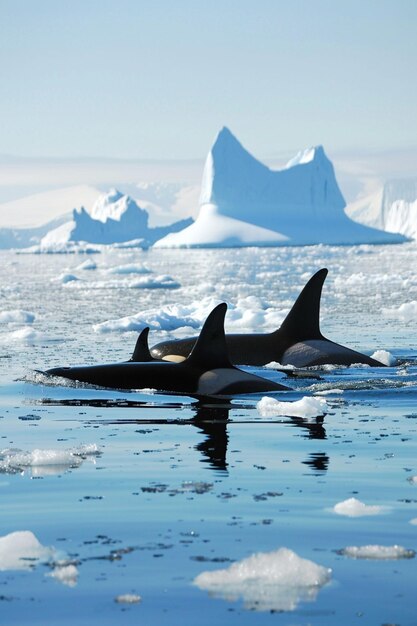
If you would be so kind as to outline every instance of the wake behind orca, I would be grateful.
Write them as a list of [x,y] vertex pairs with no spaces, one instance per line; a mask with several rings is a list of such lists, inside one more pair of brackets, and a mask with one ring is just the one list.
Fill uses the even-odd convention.
[[[280,327],[275,332],[264,334],[227,334],[226,340],[231,362],[240,365],[263,365],[275,361],[283,365],[291,365],[297,367],[304,367],[327,364],[348,365],[359,363],[381,368],[382,363],[368,356],[334,342],[323,336],[320,330],[320,303],[323,284],[328,272],[325,267],[313,275],[303,289]],[[151,353],[154,358],[178,362],[187,357],[196,342],[196,337],[162,342],[152,347]]]
[[227,351],[224,329],[224,321],[227,305],[223,303],[214,308],[208,317],[189,356],[181,363],[158,362],[152,360],[147,344],[148,329],[144,329],[138,339],[131,360],[124,362],[90,366],[60,367],[47,370],[46,374],[104,387],[119,389],[138,389],[151,388],[170,393],[198,396],[246,394],[274,391],[289,390],[289,388],[270,380],[242,371],[231,364]]

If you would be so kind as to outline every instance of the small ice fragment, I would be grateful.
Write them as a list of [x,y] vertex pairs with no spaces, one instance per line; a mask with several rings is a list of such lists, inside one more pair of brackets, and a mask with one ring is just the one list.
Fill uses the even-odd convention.
[[52,279],[52,282],[59,282],[63,284],[67,284],[67,283],[79,280],[74,274],[67,273],[63,273],[54,279]]
[[389,351],[383,350],[376,350],[370,357],[382,363],[387,366],[391,367],[396,365],[397,364],[397,360]]
[[257,404],[258,413],[263,417],[282,416],[288,416],[306,418],[311,418],[319,416],[323,416],[326,412],[327,406],[327,402],[322,398],[317,398],[304,396],[301,400],[290,402],[281,402],[265,395]]
[[78,580],[78,576],[79,572],[75,565],[71,564],[65,565],[58,565],[60,564],[54,566],[54,570],[46,575],[55,579],[65,585],[71,587],[75,587]]
[[417,518],[412,518],[414,519],[411,519],[409,523],[412,525],[413,525],[417,526]]
[[408,477],[408,481],[412,484],[413,484],[417,485],[417,475],[416,475],[414,476],[413,476],[409,478]]
[[329,581],[331,576],[331,569],[319,565],[309,560],[301,558],[294,552],[284,547],[268,553],[257,553],[233,564],[229,568],[210,571],[204,571],[194,579],[193,584],[215,596],[231,601],[235,601],[242,597],[246,609],[260,611],[294,611],[301,601],[314,601],[321,587]]
[[75,269],[78,270],[83,270],[87,271],[94,270],[97,268],[97,264],[93,261],[88,259],[87,260],[78,265]]
[[7,324],[11,323],[18,324],[29,324],[33,323],[35,319],[35,315],[33,313],[21,309],[17,310],[4,311],[0,312],[0,324]]
[[125,604],[136,604],[140,603],[142,599],[140,595],[134,594],[124,594],[116,596],[115,601],[115,602]]
[[278,369],[291,370],[295,370],[296,368],[295,366],[291,364],[283,365],[281,363],[274,361],[272,361],[268,363],[263,367],[270,369]]
[[386,507],[374,505],[367,505],[359,500],[355,498],[350,498],[336,504],[331,510],[335,513],[339,515],[343,515],[349,517],[357,517],[373,515],[377,515],[383,513],[386,509]]
[[341,550],[340,553],[351,558],[360,559],[376,559],[380,560],[395,559],[409,559],[415,557],[415,551],[403,547],[398,545],[389,546],[375,545],[367,545],[363,546],[349,546]]

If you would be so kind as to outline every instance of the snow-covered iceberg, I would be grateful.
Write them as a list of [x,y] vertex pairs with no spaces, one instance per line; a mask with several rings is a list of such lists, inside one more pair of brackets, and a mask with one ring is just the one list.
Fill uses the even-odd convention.
[[400,233],[412,239],[417,239],[417,179],[405,179],[401,180],[388,180],[382,188],[350,204],[347,208],[349,215],[361,223],[393,233]]
[[108,193],[100,195],[89,214],[84,208],[73,211],[72,219],[47,233],[41,240],[40,248],[46,250],[56,248],[72,242],[84,242],[107,245],[136,240],[138,246],[147,247],[168,233],[177,231],[189,225],[193,220],[182,220],[168,226],[151,228],[147,225],[149,216],[147,211],[139,207],[135,200],[115,189],[111,189]]
[[200,198],[200,212],[195,222],[180,232],[170,234],[155,243],[155,247],[206,247],[262,245],[304,245],[321,243],[334,244],[392,243],[404,241],[402,236],[367,227],[350,219],[344,211],[346,204],[336,181],[333,166],[321,146],[310,148],[297,154],[283,170],[272,170],[252,156],[239,142],[227,128],[223,128],[218,135],[207,157],[203,174]]

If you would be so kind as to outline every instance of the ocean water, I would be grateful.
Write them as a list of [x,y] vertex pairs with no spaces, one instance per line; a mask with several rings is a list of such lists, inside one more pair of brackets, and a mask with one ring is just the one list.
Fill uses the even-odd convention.
[[[417,305],[416,244],[393,246],[313,247],[276,249],[152,251],[110,249],[95,255],[27,255],[0,252],[0,619],[2,624],[70,624],[227,625],[417,625],[417,534]],[[262,396],[243,396],[220,402],[152,392],[120,392],[55,383],[35,372],[52,366],[125,360],[130,357],[141,322],[151,321],[150,344],[168,337],[194,334],[212,305],[224,300],[230,304],[225,329],[246,332],[267,332],[278,326],[308,278],[321,267],[329,268],[322,299],[322,331],[331,339],[364,352],[386,351],[394,364],[386,368],[351,367],[319,369],[308,378],[292,379],[272,369],[251,368],[255,372],[286,383],[294,390],[269,396],[288,405],[288,415],[264,415],[258,405]],[[321,416],[297,416],[292,404],[306,397],[323,400]]]

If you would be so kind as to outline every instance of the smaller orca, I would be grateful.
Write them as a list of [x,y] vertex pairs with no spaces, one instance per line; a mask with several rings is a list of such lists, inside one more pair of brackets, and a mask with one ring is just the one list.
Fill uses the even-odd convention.
[[[264,334],[227,334],[226,340],[231,362],[238,365],[252,365],[261,366],[274,361],[284,366],[291,365],[300,368],[325,364],[350,365],[357,363],[366,364],[375,367],[383,367],[382,363],[368,356],[329,340],[320,332],[320,303],[323,284],[328,272],[325,267],[314,274],[304,287],[281,326],[275,332]],[[195,337],[162,342],[152,347],[151,354],[154,358],[178,362],[187,357],[196,341]]]
[[[195,396],[230,395],[289,390],[286,386],[241,370],[232,365],[228,356],[224,330],[224,321],[227,305],[223,303],[214,308],[208,317],[190,354],[182,363],[158,362],[152,360],[147,343],[148,328],[144,329],[138,339],[131,360],[124,362],[90,366],[60,367],[47,370],[46,374],[109,388],[122,389],[138,389],[151,388],[165,392]],[[146,359],[139,363],[138,359]]]

